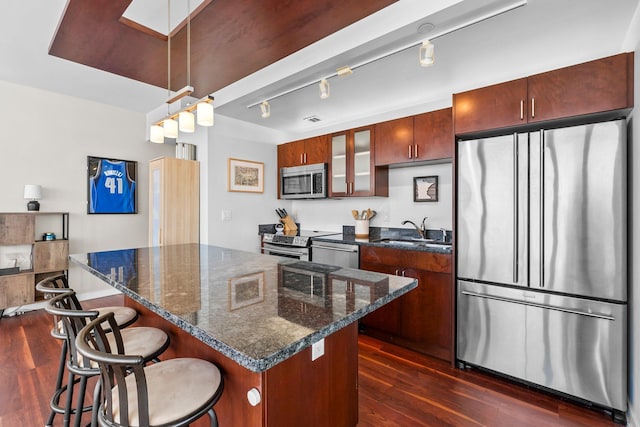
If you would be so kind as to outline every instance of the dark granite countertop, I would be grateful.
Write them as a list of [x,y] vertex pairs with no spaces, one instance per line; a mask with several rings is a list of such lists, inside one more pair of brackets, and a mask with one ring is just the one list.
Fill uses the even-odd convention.
[[414,279],[353,269],[349,269],[205,245],[189,244],[160,247],[129,249],[70,255],[70,260],[151,310],[251,371],[262,372],[416,287],[418,282]]

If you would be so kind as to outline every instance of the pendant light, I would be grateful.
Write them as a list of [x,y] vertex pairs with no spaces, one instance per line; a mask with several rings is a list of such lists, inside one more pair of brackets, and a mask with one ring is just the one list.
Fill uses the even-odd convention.
[[177,139],[178,137],[178,122],[172,118],[168,118],[163,121],[164,135],[165,138],[170,138]]
[[213,126],[214,122],[214,109],[212,104],[207,102],[201,102],[197,104],[196,110],[197,124],[203,126]]
[[195,121],[194,114],[188,111],[181,111],[178,116],[179,128],[180,132],[193,133],[195,130]]
[[164,131],[163,127],[157,124],[155,124],[151,126],[150,131],[150,141],[154,143],[164,143]]

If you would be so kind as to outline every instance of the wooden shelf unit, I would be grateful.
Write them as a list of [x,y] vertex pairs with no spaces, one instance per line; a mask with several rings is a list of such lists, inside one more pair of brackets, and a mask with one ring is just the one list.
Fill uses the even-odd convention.
[[[21,253],[17,255],[14,262],[17,263],[19,258],[23,260],[26,255],[29,259],[29,268],[22,266],[17,273],[0,275],[0,313],[9,307],[19,306],[32,303],[40,298],[35,292],[35,284],[46,277],[54,274],[65,273],[68,269],[68,254],[69,212],[37,212],[10,212],[0,213],[0,250],[6,264],[7,252],[11,246],[21,247],[28,247],[28,251],[22,248]],[[56,240],[43,240],[43,231],[56,233]],[[52,226],[57,215],[62,220],[58,225]]]

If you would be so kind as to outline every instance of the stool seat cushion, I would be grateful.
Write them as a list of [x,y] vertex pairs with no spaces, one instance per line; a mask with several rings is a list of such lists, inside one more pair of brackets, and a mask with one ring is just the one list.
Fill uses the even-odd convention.
[[103,315],[109,312],[113,312],[116,322],[120,326],[127,325],[134,320],[137,316],[137,311],[129,307],[115,306],[109,306],[107,307],[101,307],[94,309],[99,312],[98,317]]
[[[144,368],[147,383],[149,406],[150,425],[164,425],[184,418],[194,413],[213,398],[216,394],[221,383],[221,373],[215,365],[202,359],[186,358],[177,358],[150,365]],[[132,426],[139,426],[137,396],[135,381],[135,375],[130,375],[125,378],[129,399],[129,420]],[[116,423],[120,423],[120,409],[117,386],[112,389],[113,409],[113,416]]]
[[[121,330],[121,334],[124,347],[124,354],[129,355],[139,355],[146,359],[150,356],[155,355],[166,346],[169,338],[167,334],[162,330],[154,327],[134,327]],[[113,334],[108,334],[107,338],[112,351],[116,350],[115,337]]]

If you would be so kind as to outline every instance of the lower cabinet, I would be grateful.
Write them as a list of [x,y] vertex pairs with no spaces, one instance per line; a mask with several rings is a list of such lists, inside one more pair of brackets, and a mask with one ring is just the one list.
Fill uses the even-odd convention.
[[451,269],[451,254],[443,254],[387,248],[379,248],[362,246],[360,253],[360,269],[417,278],[419,283],[417,288],[361,319],[361,332],[405,347],[426,354],[449,361],[453,360],[453,318],[454,296]]

